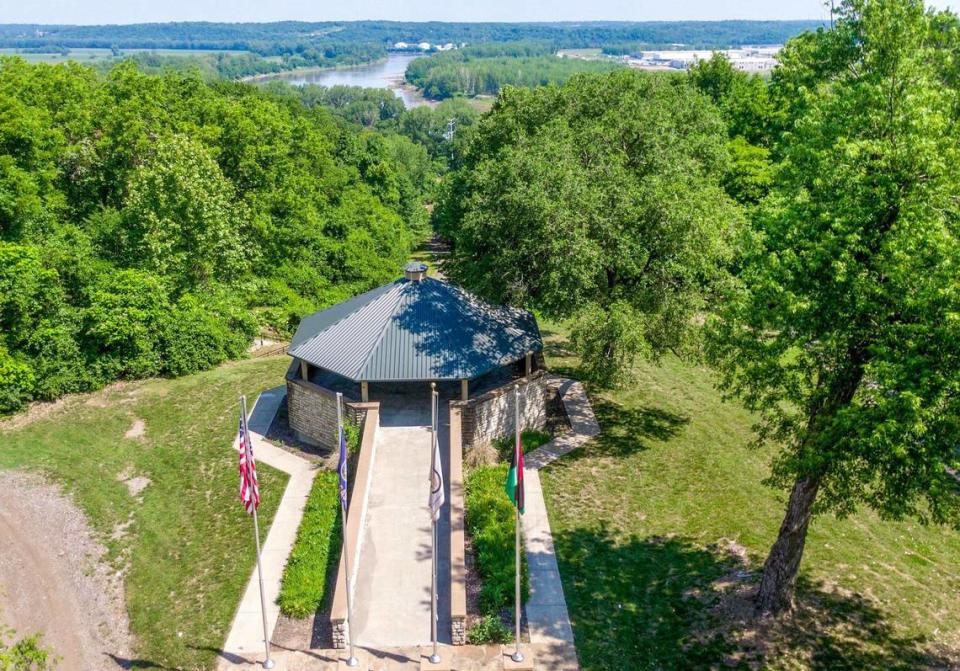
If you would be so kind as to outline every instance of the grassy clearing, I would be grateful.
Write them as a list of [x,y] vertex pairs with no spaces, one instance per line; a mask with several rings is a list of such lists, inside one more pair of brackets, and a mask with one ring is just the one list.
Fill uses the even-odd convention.
[[284,571],[278,602],[283,613],[289,617],[303,618],[315,613],[327,597],[332,575],[339,559],[339,549],[342,537],[337,474],[331,471],[325,471],[317,474],[311,491],[290,557]]
[[[127,606],[138,659],[131,663],[138,668],[168,667],[186,669],[212,668],[215,652],[221,646],[255,559],[251,522],[239,503],[236,455],[231,449],[238,421],[237,397],[243,393],[253,400],[261,390],[280,384],[289,362],[287,357],[269,357],[236,363],[185,378],[119,384],[93,394],[73,397],[0,423],[0,469],[21,468],[42,472],[61,483],[83,510],[109,550],[110,559],[125,575]],[[288,476],[261,464],[258,470],[262,491],[261,532],[265,537]],[[150,484],[137,495],[123,481],[136,477],[149,478]],[[142,436],[134,429],[142,421]]]
[[[589,389],[603,435],[543,471],[541,476],[581,663],[585,671],[608,669],[716,668],[724,662],[745,667],[751,660],[760,668],[883,669],[946,667],[956,663],[960,646],[960,576],[957,569],[960,533],[907,522],[884,522],[866,510],[844,521],[828,516],[813,521],[801,572],[800,607],[795,617],[778,626],[759,625],[748,618],[750,591],[755,588],[759,570],[781,522],[786,494],[762,486],[772,451],[750,448],[752,416],[737,404],[721,402],[709,370],[667,358],[661,365],[639,364],[637,382],[625,391],[605,392]],[[548,365],[577,377],[577,361],[568,351],[564,331],[546,323]]]

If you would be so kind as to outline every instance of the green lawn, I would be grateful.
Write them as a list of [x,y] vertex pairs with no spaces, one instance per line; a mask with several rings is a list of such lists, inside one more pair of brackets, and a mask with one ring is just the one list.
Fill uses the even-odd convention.
[[[867,511],[843,521],[827,516],[813,521],[801,575],[800,608],[795,617],[781,625],[755,624],[744,617],[749,594],[782,519],[785,495],[762,485],[772,451],[750,448],[752,416],[735,403],[723,403],[714,388],[710,371],[668,358],[659,365],[640,364],[636,383],[624,391],[590,393],[603,435],[546,469],[541,475],[579,654],[584,670],[704,668],[756,664],[753,668],[878,669],[944,667],[957,662],[960,645],[960,533],[910,522],[883,522]],[[545,323],[548,365],[576,376],[576,360],[570,356],[562,330]],[[746,552],[747,568],[738,561],[737,552]],[[741,599],[719,598],[720,593],[741,595]]]
[[[131,629],[136,638],[134,668],[166,667],[188,669],[211,669],[216,650],[221,646],[255,560],[251,522],[238,501],[237,461],[231,446],[238,423],[237,397],[244,392],[252,404],[259,391],[280,384],[290,360],[282,356],[240,362],[176,380],[150,380],[119,385],[98,393],[67,398],[60,407],[20,428],[0,424],[0,468],[23,468],[46,473],[71,493],[109,549],[110,561],[126,573],[126,593]],[[261,486],[261,533],[265,536],[288,476],[261,464],[258,470]],[[151,481],[138,498],[118,477],[145,476]],[[137,419],[145,423],[143,437],[124,437]]]

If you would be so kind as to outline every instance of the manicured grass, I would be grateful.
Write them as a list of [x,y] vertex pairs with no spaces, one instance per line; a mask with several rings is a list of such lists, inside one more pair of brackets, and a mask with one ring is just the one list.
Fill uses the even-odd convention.
[[[477,567],[482,583],[479,599],[479,607],[484,615],[498,615],[508,608],[512,613],[515,589],[515,509],[507,495],[504,486],[508,470],[508,464],[491,465],[471,469],[465,480],[465,502],[466,524],[472,538]],[[525,601],[529,590],[527,566],[525,555],[521,553],[521,598]]]
[[[762,485],[773,450],[751,448],[753,416],[735,403],[722,403],[709,370],[668,358],[659,365],[639,364],[636,383],[623,391],[589,391],[603,434],[540,473],[580,659],[585,671],[604,669],[714,668],[754,661],[759,668],[876,669],[947,667],[956,662],[960,648],[960,533],[910,522],[884,522],[866,510],[845,520],[822,516],[812,524],[801,573],[798,615],[778,626],[758,626],[743,612],[715,610],[723,593],[736,592],[748,597],[784,514],[785,494]],[[576,377],[577,360],[570,355],[563,330],[545,323],[548,365]],[[746,567],[736,553],[745,551]],[[759,632],[758,641],[744,640]]]
[[[116,385],[98,393],[67,398],[48,413],[17,429],[8,422],[0,426],[0,468],[22,468],[46,473],[72,495],[108,548],[110,561],[125,574],[126,598],[132,632],[135,636],[136,668],[208,669],[213,667],[216,650],[221,646],[255,560],[251,521],[238,501],[237,455],[231,448],[238,422],[238,396],[245,393],[252,402],[260,391],[280,384],[290,360],[283,356],[238,362],[182,379],[146,381]],[[288,476],[259,463],[258,468],[262,498],[259,514],[262,538],[266,535]],[[133,495],[119,478],[145,476],[151,483],[138,495]],[[141,437],[124,437],[138,419],[145,424]]]
[[338,475],[331,471],[324,471],[316,475],[291,554],[284,571],[278,602],[283,613],[291,617],[304,618],[314,613],[323,603],[327,596],[333,570],[337,565],[342,534],[339,499]]

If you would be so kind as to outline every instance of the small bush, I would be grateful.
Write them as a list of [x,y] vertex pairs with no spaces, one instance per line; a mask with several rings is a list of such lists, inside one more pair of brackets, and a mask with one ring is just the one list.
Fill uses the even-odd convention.
[[45,671],[52,668],[53,661],[48,651],[41,646],[38,635],[26,636],[14,642],[5,641],[16,633],[12,630],[0,627],[0,671]]
[[475,623],[471,628],[468,634],[468,642],[473,645],[478,645],[488,643],[506,643],[513,640],[513,635],[509,629],[505,626],[500,618],[494,615],[485,615],[482,619]]
[[338,479],[336,473],[325,470],[316,476],[297,535],[295,543],[284,571],[278,603],[284,615],[296,618],[304,618],[314,613],[323,603],[327,595],[327,588],[331,583],[332,570],[338,561],[342,535],[338,494]]
[[[524,454],[531,452],[552,440],[552,435],[544,431],[529,429],[521,432],[521,442]],[[493,442],[500,459],[508,462],[511,460],[514,447],[514,435],[511,434]]]
[[[512,607],[515,587],[515,509],[504,490],[508,464],[476,468],[466,477],[466,523],[471,534],[476,558],[476,563],[482,583],[479,599],[480,610],[485,614],[497,616],[502,609]],[[521,553],[521,598],[526,601],[529,587],[525,554]]]

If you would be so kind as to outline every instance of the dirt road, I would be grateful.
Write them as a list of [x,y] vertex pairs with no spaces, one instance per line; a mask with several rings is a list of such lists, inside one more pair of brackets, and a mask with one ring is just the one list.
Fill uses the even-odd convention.
[[29,475],[13,472],[0,472],[0,622],[15,629],[20,635],[41,632],[43,645],[60,658],[57,668],[64,671],[83,671],[122,668],[130,656],[127,624],[120,577],[99,562],[104,550],[96,541],[82,513],[57,488]]

